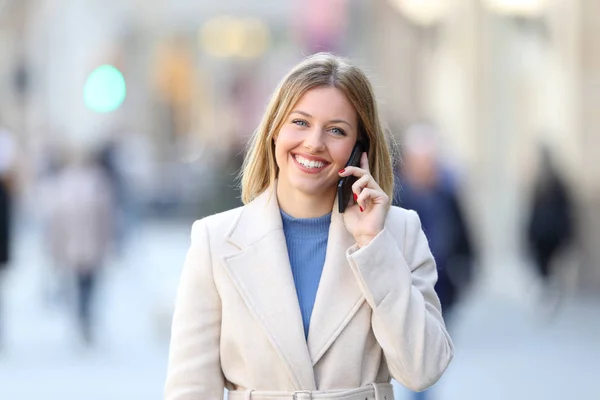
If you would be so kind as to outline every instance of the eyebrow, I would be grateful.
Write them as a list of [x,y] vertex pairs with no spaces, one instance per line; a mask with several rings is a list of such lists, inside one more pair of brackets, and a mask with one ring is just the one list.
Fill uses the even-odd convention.
[[[343,123],[347,125],[352,128],[352,125],[348,122],[346,120],[340,119],[336,119],[328,121],[330,123]],[[310,118],[314,117],[308,113],[305,112],[300,110],[294,110],[289,114],[295,113],[300,114],[306,117]]]

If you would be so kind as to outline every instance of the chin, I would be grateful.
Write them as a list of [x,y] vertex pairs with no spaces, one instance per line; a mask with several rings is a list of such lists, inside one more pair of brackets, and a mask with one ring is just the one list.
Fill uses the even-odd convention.
[[335,186],[327,182],[316,181],[310,182],[297,182],[292,182],[291,188],[292,188],[308,196],[323,197],[328,195],[335,191]]

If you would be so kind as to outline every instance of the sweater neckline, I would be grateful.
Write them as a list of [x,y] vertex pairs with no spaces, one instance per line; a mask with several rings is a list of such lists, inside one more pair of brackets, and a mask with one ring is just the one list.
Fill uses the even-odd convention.
[[329,228],[331,220],[331,212],[319,217],[309,218],[296,218],[286,213],[280,209],[282,219],[283,227],[285,234],[295,237],[308,238],[326,237],[329,232]]

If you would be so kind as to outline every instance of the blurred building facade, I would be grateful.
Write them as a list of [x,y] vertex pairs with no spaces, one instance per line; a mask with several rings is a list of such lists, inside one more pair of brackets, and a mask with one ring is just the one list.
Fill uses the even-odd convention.
[[[579,261],[578,286],[600,289],[600,249],[593,240],[600,234],[600,169],[596,167],[600,145],[600,115],[595,109],[600,99],[600,50],[596,44],[600,29],[595,16],[600,15],[600,4],[595,0],[547,0],[539,11],[503,10],[492,5],[502,1],[458,0],[413,2],[397,0],[268,1],[248,2],[243,0],[211,1],[165,0],[146,2],[138,0],[0,0],[0,124],[8,124],[26,147],[54,139],[91,146],[113,135],[139,132],[150,140],[154,162],[194,160],[204,168],[217,169],[241,152],[244,142],[257,124],[269,94],[285,70],[305,54],[322,49],[350,55],[372,75],[386,117],[394,133],[416,120],[428,119],[442,128],[446,150],[464,165],[468,184],[465,194],[483,249],[485,272],[493,281],[495,267],[513,264],[519,252],[523,214],[535,146],[540,139],[555,147],[576,193],[581,224],[580,241],[585,259]],[[82,89],[94,67],[109,63],[122,71],[127,83],[127,98],[121,107],[109,113],[92,112],[82,101]]]
[[600,287],[600,255],[595,239],[600,233],[600,174],[593,161],[598,157],[600,118],[594,109],[600,95],[598,85],[600,54],[594,39],[598,33],[597,17],[600,4],[593,0],[564,1],[560,0],[511,2],[467,0],[440,2],[431,0],[428,9],[410,1],[394,1],[378,2],[373,19],[378,22],[370,45],[388,120],[400,126],[421,119],[428,119],[440,126],[445,135],[446,149],[465,165],[468,187],[465,193],[483,250],[485,273],[493,282],[495,269],[519,264],[512,258],[520,254],[528,191],[535,161],[533,156],[540,141],[549,144],[555,151],[576,195],[580,227],[578,244],[583,256],[576,264],[578,288],[597,291]]

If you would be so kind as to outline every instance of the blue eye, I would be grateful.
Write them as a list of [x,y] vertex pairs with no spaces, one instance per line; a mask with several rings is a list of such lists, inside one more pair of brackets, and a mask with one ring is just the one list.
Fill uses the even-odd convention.
[[305,121],[300,119],[296,119],[292,121],[292,123],[298,126],[308,126],[308,123]]
[[340,128],[336,127],[334,127],[329,130],[336,135],[346,136],[346,135],[345,131]]

